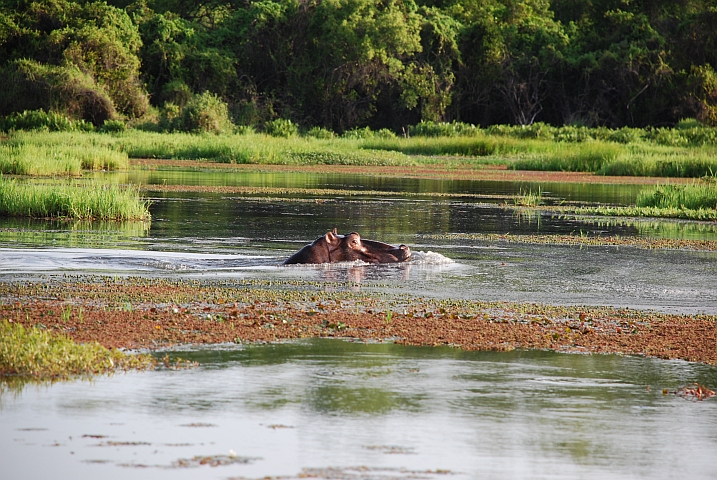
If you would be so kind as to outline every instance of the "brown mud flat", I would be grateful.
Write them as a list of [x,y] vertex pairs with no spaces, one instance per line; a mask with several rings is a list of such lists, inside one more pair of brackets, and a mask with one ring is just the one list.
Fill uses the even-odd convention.
[[473,180],[548,183],[624,184],[647,185],[673,183],[689,183],[695,179],[652,177],[618,176],[605,176],[581,172],[562,172],[510,170],[504,165],[476,165],[471,168],[463,164],[451,165],[451,157],[446,157],[446,161],[440,165],[404,166],[365,166],[343,165],[282,165],[260,164],[236,164],[191,160],[149,159],[130,159],[130,166],[152,170],[165,168],[182,169],[201,169],[258,172],[295,172],[308,173],[369,175],[387,177],[443,179],[450,180]]
[[97,341],[105,346],[132,349],[155,349],[185,344],[267,342],[316,337],[352,338],[367,341],[390,341],[398,344],[432,346],[446,345],[467,350],[543,349],[575,353],[618,353],[717,364],[717,315],[674,315],[636,310],[605,307],[557,306],[495,302],[437,300],[417,298],[374,296],[360,293],[322,291],[328,286],[306,282],[237,282],[233,284],[203,284],[196,282],[171,282],[153,279],[113,279],[102,277],[80,278],[73,280],[52,280],[48,282],[0,284],[0,319],[63,333],[79,342]]

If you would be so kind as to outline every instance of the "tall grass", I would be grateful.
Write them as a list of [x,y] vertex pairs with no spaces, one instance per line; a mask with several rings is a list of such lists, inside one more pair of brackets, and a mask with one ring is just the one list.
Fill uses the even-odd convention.
[[[448,123],[455,130],[469,133],[449,136],[415,136],[408,138],[377,134],[348,135],[341,137],[326,135],[277,137],[256,133],[216,135],[211,134],[161,133],[134,130],[109,134],[78,132],[13,132],[7,141],[0,145],[0,172],[31,175],[78,174],[84,169],[105,169],[126,168],[128,158],[145,158],[203,160],[222,163],[304,165],[316,164],[409,166],[446,163],[445,156],[465,157],[460,163],[470,164],[499,162],[513,169],[589,172],[605,175],[622,175],[688,177],[714,176],[717,172],[717,146],[680,147],[659,145],[642,139],[626,144],[604,139],[593,139],[584,132],[600,136],[594,130],[583,127],[563,127],[556,132],[556,128],[543,125],[481,129],[464,129]],[[583,140],[555,140],[569,134],[586,135]],[[610,134],[629,138],[634,129],[623,129]],[[427,132],[442,130],[429,124],[423,127]]]
[[114,185],[110,186],[93,183],[86,184],[44,185],[29,183],[21,183],[13,179],[0,178],[0,216],[9,216],[43,218],[53,218],[57,217],[90,220],[150,220],[149,202],[141,199],[137,188],[122,188]]
[[454,155],[469,156],[485,156],[503,154],[515,154],[529,151],[533,149],[541,149],[545,147],[538,142],[520,141],[512,138],[494,137],[483,135],[476,135],[472,136],[438,137],[383,138],[379,139],[373,138],[365,140],[359,146],[363,149],[396,151],[411,155],[441,155],[450,156]]
[[83,145],[47,145],[28,143],[24,143],[20,140],[14,140],[0,145],[0,173],[18,175],[80,175],[82,170],[115,170],[128,168],[129,162],[127,154],[117,150],[101,146],[89,148]]
[[685,148],[663,147],[637,145],[628,148],[628,152],[622,154],[614,160],[603,165],[596,173],[604,175],[633,176],[648,176],[684,178],[694,178],[717,175],[717,151],[712,147]]
[[3,320],[0,324],[0,375],[19,375],[43,378],[106,373],[119,369],[145,369],[153,367],[156,363],[149,355],[128,355],[116,350],[110,350],[95,342],[86,344],[78,344],[63,335],[55,335],[35,327],[29,328]]
[[550,149],[546,152],[541,154],[531,154],[510,164],[510,168],[520,170],[565,171],[574,172],[598,172],[607,164],[615,160],[622,153],[622,148],[618,145],[606,142],[592,141],[587,143],[573,144],[552,144]]
[[357,148],[359,140],[343,139],[325,139],[294,137],[285,138],[253,133],[242,135],[194,135],[181,133],[163,134],[145,132],[138,134],[133,132],[118,137],[117,141],[131,158],[154,158],[208,160],[223,163],[250,164],[274,164],[295,165],[318,164],[369,165],[408,165],[416,163],[411,159],[397,152],[369,152]]
[[662,185],[643,190],[638,195],[636,202],[637,207],[680,208],[693,210],[706,209],[717,210],[717,186],[710,184],[703,184],[678,185]]

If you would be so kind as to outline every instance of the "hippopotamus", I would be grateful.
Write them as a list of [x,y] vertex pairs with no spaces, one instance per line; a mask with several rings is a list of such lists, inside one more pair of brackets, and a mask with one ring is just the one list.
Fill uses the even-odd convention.
[[287,259],[283,264],[313,264],[343,262],[349,262],[359,260],[369,263],[394,263],[403,262],[409,259],[411,255],[410,249],[405,245],[396,246],[376,241],[362,239],[356,231],[342,236],[334,228],[333,232],[328,232]]

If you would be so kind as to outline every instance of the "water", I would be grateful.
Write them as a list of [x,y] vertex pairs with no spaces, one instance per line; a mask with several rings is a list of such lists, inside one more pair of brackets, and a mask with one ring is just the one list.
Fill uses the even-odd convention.
[[[314,197],[304,198],[244,197],[217,194],[175,193],[153,198],[152,223],[96,224],[0,219],[0,281],[59,274],[137,275],[205,279],[258,279],[281,280],[304,279],[328,284],[350,283],[348,288],[432,297],[531,302],[570,305],[582,304],[618,306],[689,314],[717,312],[717,252],[702,252],[640,249],[632,247],[586,247],[500,243],[492,241],[461,239],[449,234],[483,234],[550,235],[583,233],[637,237],[717,239],[715,223],[640,221],[615,222],[544,215],[520,216],[489,202],[448,199],[444,197],[426,198],[359,196],[332,198]],[[307,243],[336,226],[342,234],[357,230],[366,238],[410,246],[414,252],[437,254],[427,259],[419,255],[407,264],[375,266],[347,265],[284,267],[279,264]]]
[[[587,356],[537,352],[466,352],[445,348],[408,347],[318,339],[293,343],[234,347],[178,352],[182,357],[200,361],[200,369],[127,374],[26,389],[16,396],[6,392],[0,399],[0,452],[4,478],[16,480],[46,478],[162,479],[285,476],[296,479],[303,472],[324,472],[319,478],[383,479],[426,478],[586,479],[687,478],[715,478],[717,442],[717,401],[694,402],[663,392],[694,382],[717,384],[716,367],[673,361],[603,355]],[[248,462],[221,466],[176,467],[178,461],[201,456],[229,456],[231,451]],[[452,474],[408,474],[405,470],[422,472],[448,469]],[[349,466],[374,469],[349,475]]]

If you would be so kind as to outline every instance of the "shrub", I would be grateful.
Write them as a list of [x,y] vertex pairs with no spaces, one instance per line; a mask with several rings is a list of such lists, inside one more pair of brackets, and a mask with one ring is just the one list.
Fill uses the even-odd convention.
[[190,99],[185,107],[181,109],[181,113],[177,119],[176,125],[178,130],[196,133],[213,133],[218,134],[227,132],[233,129],[233,125],[229,119],[228,108],[227,104],[216,95],[207,91],[199,95],[195,95]]
[[276,119],[265,123],[265,133],[274,137],[279,137],[288,138],[297,134],[298,134],[298,126],[289,119]]
[[698,119],[692,118],[684,118],[679,121],[675,126],[676,129],[681,130],[702,127],[702,123],[697,120]]
[[334,133],[330,130],[320,127],[312,127],[307,133],[306,131],[306,136],[319,139],[331,139],[335,137]]
[[43,110],[26,111],[13,113],[9,115],[2,120],[0,127],[3,131],[20,130],[66,131],[91,131],[95,128],[91,123],[81,120],[74,121],[62,114],[51,111],[47,112]]
[[103,123],[102,127],[98,130],[103,133],[113,133],[126,131],[127,127],[125,123],[119,120],[105,120],[104,125]]
[[448,137],[468,135],[474,135],[478,129],[473,125],[455,121],[450,123],[442,122],[438,123],[430,121],[422,121],[422,122],[409,128],[409,134],[413,136],[440,137]]
[[363,128],[356,128],[349,130],[345,131],[342,136],[343,138],[352,139],[369,139],[374,137],[374,132],[368,126]]

